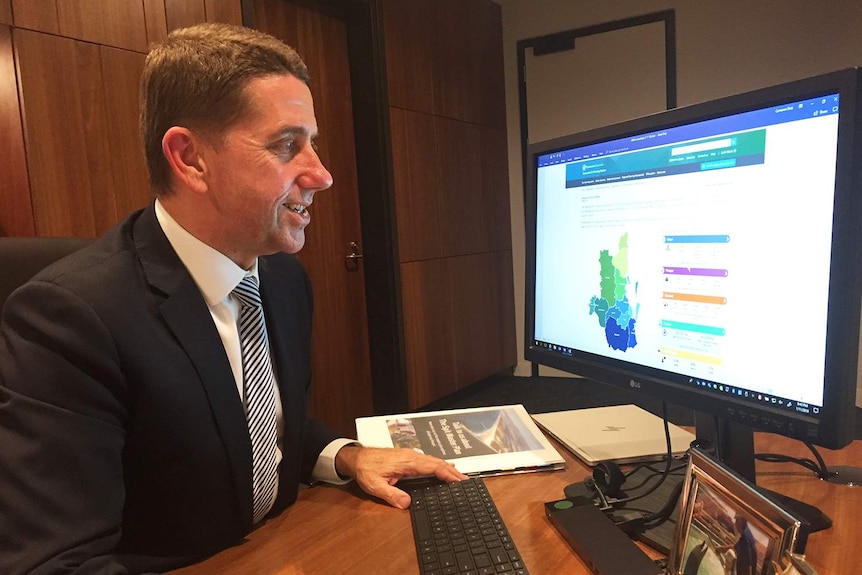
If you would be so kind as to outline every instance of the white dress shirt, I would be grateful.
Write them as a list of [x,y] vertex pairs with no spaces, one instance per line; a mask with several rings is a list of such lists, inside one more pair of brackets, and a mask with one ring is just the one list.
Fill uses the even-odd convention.
[[[240,341],[238,327],[239,301],[230,293],[246,275],[255,276],[259,280],[257,259],[250,270],[244,270],[223,254],[197,239],[176,222],[157,199],[155,211],[157,219],[168,240],[189,272],[204,297],[225,349],[234,377],[240,399],[244,402],[243,374]],[[319,457],[312,473],[312,480],[338,484],[347,483],[337,473],[335,467],[335,456],[341,447],[357,442],[350,439],[337,439],[326,446]],[[277,425],[277,462],[282,459],[283,413],[277,381],[274,376],[274,391]]]

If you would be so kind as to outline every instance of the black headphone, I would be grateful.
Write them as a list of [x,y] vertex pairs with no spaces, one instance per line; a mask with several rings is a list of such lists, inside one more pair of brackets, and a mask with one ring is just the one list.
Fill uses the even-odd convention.
[[615,497],[619,495],[620,490],[626,479],[625,475],[617,464],[611,461],[607,461],[598,463],[593,471],[592,478],[597,488],[607,497]]

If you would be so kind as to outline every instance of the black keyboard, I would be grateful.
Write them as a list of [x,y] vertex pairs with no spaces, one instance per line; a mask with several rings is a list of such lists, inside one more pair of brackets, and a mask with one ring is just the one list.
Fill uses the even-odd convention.
[[527,570],[485,485],[481,478],[471,478],[463,481],[445,484],[436,483],[407,489],[412,497],[410,511],[421,575],[528,575]]

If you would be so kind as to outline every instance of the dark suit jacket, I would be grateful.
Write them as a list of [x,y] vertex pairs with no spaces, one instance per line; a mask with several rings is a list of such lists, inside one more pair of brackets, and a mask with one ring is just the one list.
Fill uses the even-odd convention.
[[[224,349],[202,295],[162,232],[151,204],[85,249],[45,270],[7,300],[0,326],[0,574],[76,572],[120,573],[172,568],[239,542],[252,528],[251,448],[244,412]],[[336,435],[305,417],[310,376],[311,288],[305,271],[292,255],[279,254],[259,259],[262,295],[284,411],[283,454],[276,512],[295,501],[299,482],[307,482],[319,453]]]

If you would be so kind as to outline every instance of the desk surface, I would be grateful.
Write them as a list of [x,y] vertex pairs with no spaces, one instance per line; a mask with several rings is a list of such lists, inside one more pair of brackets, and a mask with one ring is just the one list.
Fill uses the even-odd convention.
[[[389,507],[369,498],[353,485],[345,487],[319,486],[302,491],[295,504],[251,534],[244,543],[224,551],[199,564],[172,573],[178,575],[213,573],[230,574],[336,575],[342,573],[388,575],[419,574],[409,513]],[[544,517],[544,502],[561,498],[564,486],[587,476],[591,470],[559,447],[567,462],[567,469],[559,471],[487,478],[486,483],[532,575],[570,574],[574,575],[590,573]],[[802,467],[790,464],[757,463],[758,484],[817,506],[833,519],[833,528],[809,535],[807,558],[821,575],[853,574],[862,572],[862,552],[858,550],[857,517],[862,511],[862,487],[850,487],[819,481]],[[756,452],[775,452],[801,457],[811,457],[803,443],[770,434],[756,434]],[[828,465],[862,465],[862,440],[840,451],[820,450]]]

